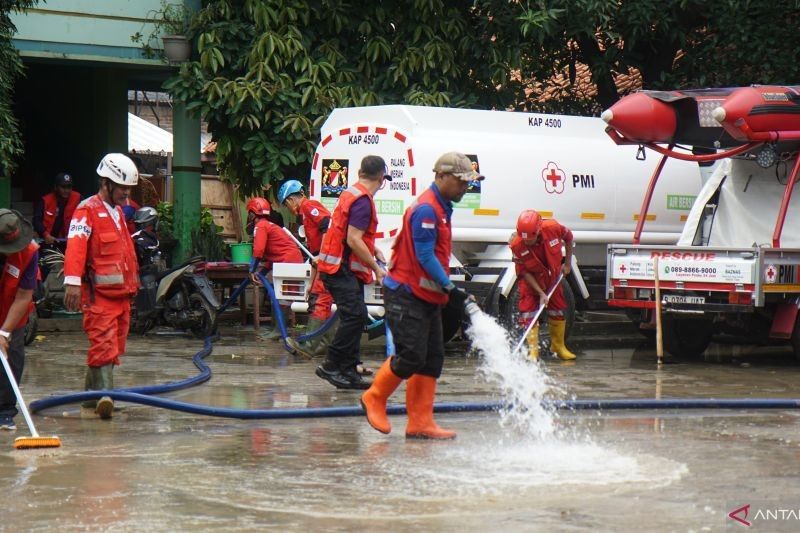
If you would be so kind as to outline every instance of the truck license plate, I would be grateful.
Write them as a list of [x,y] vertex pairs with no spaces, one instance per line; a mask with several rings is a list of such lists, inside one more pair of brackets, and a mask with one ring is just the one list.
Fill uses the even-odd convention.
[[705,297],[699,296],[672,295],[664,295],[661,300],[665,303],[705,304]]

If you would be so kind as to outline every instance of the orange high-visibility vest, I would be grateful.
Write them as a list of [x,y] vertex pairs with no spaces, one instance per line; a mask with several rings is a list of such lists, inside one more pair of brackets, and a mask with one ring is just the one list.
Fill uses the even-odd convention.
[[[8,314],[10,308],[15,299],[20,280],[24,272],[28,267],[39,247],[35,242],[31,242],[23,250],[7,255],[5,265],[0,276],[0,325],[4,322]],[[31,300],[24,315],[14,328],[17,329],[24,326],[27,322],[28,318],[34,307],[33,301]]]
[[[368,196],[372,210],[371,221],[362,238],[370,253],[374,255],[374,247],[376,231],[378,223],[375,204],[367,189],[359,182],[342,193],[332,215],[331,226],[323,239],[322,247],[318,259],[318,268],[321,273],[334,274],[340,270],[347,247],[346,242],[350,210],[354,202],[363,195]],[[348,267],[358,279],[366,283],[371,283],[373,279],[372,269],[366,264],[359,260],[355,253],[350,253]]]
[[414,246],[411,224],[411,217],[415,208],[422,204],[427,204],[433,207],[435,214],[435,220],[423,221],[423,227],[427,224],[434,226],[437,232],[434,253],[445,272],[449,271],[452,237],[451,222],[433,190],[429,188],[418,197],[417,201],[408,208],[404,214],[402,228],[394,245],[390,271],[390,277],[402,284],[407,285],[415,296],[427,302],[440,305],[447,304],[448,296],[440,285],[431,278],[422,266],[417,258]]

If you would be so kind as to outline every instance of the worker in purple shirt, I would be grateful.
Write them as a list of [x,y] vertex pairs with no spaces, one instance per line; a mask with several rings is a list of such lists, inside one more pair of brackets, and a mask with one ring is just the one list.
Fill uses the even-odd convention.
[[340,389],[367,389],[371,383],[364,380],[359,372],[360,360],[360,341],[364,325],[369,319],[362,286],[376,281],[379,285],[383,281],[385,259],[375,244],[378,223],[377,212],[373,197],[391,177],[387,175],[385,162],[380,156],[368,155],[362,159],[357,182],[342,193],[331,218],[330,226],[324,237],[318,259],[318,272],[325,287],[331,294],[337,306],[340,322],[336,335],[329,346],[326,360],[315,370],[318,376]]

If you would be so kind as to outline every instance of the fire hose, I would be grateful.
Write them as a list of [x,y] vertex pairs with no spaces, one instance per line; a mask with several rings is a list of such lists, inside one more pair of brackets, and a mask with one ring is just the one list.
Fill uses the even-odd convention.
[[[159,397],[157,395],[189,388],[207,382],[213,373],[203,359],[213,352],[213,343],[219,336],[215,334],[206,338],[202,349],[195,353],[192,360],[201,373],[183,380],[154,385],[117,389],[79,392],[45,398],[30,402],[30,412],[35,413],[57,406],[99,399],[106,396],[115,400],[206,416],[241,419],[289,419],[364,416],[361,406],[300,408],[286,409],[238,409],[195,404]],[[690,409],[800,409],[800,399],[766,398],[726,399],[709,399],[689,398],[655,399],[632,399],[546,400],[542,402],[545,408],[570,411],[601,410],[667,410]],[[435,404],[434,412],[441,413],[497,411],[513,407],[501,401],[481,401],[477,402],[443,402]],[[218,311],[222,313],[249,283],[249,278],[245,278]],[[264,275],[259,271],[258,276],[270,298],[272,305],[279,305],[273,289]],[[406,408],[402,405],[389,405],[386,412],[391,415],[406,414]],[[280,330],[285,342],[286,328],[280,313],[276,313]]]

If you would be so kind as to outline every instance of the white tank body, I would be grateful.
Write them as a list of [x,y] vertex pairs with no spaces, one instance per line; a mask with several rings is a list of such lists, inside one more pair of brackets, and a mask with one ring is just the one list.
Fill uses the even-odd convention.
[[[375,195],[380,223],[379,237],[390,238],[397,234],[405,208],[432,183],[434,161],[443,153],[456,150],[468,155],[486,180],[471,188],[457,207],[453,217],[453,235],[456,242],[505,243],[515,227],[517,216],[524,209],[536,209],[546,217],[555,218],[574,232],[577,244],[630,243],[650,175],[659,160],[650,153],[646,161],[636,160],[636,146],[616,146],[604,132],[605,123],[598,118],[396,105],[335,109],[322,127],[321,138],[312,162],[311,195],[332,207],[346,184],[355,183],[361,158],[372,153],[383,157],[394,180]],[[656,187],[647,217],[642,243],[676,243],[701,184],[701,172],[696,164],[669,159]]]

